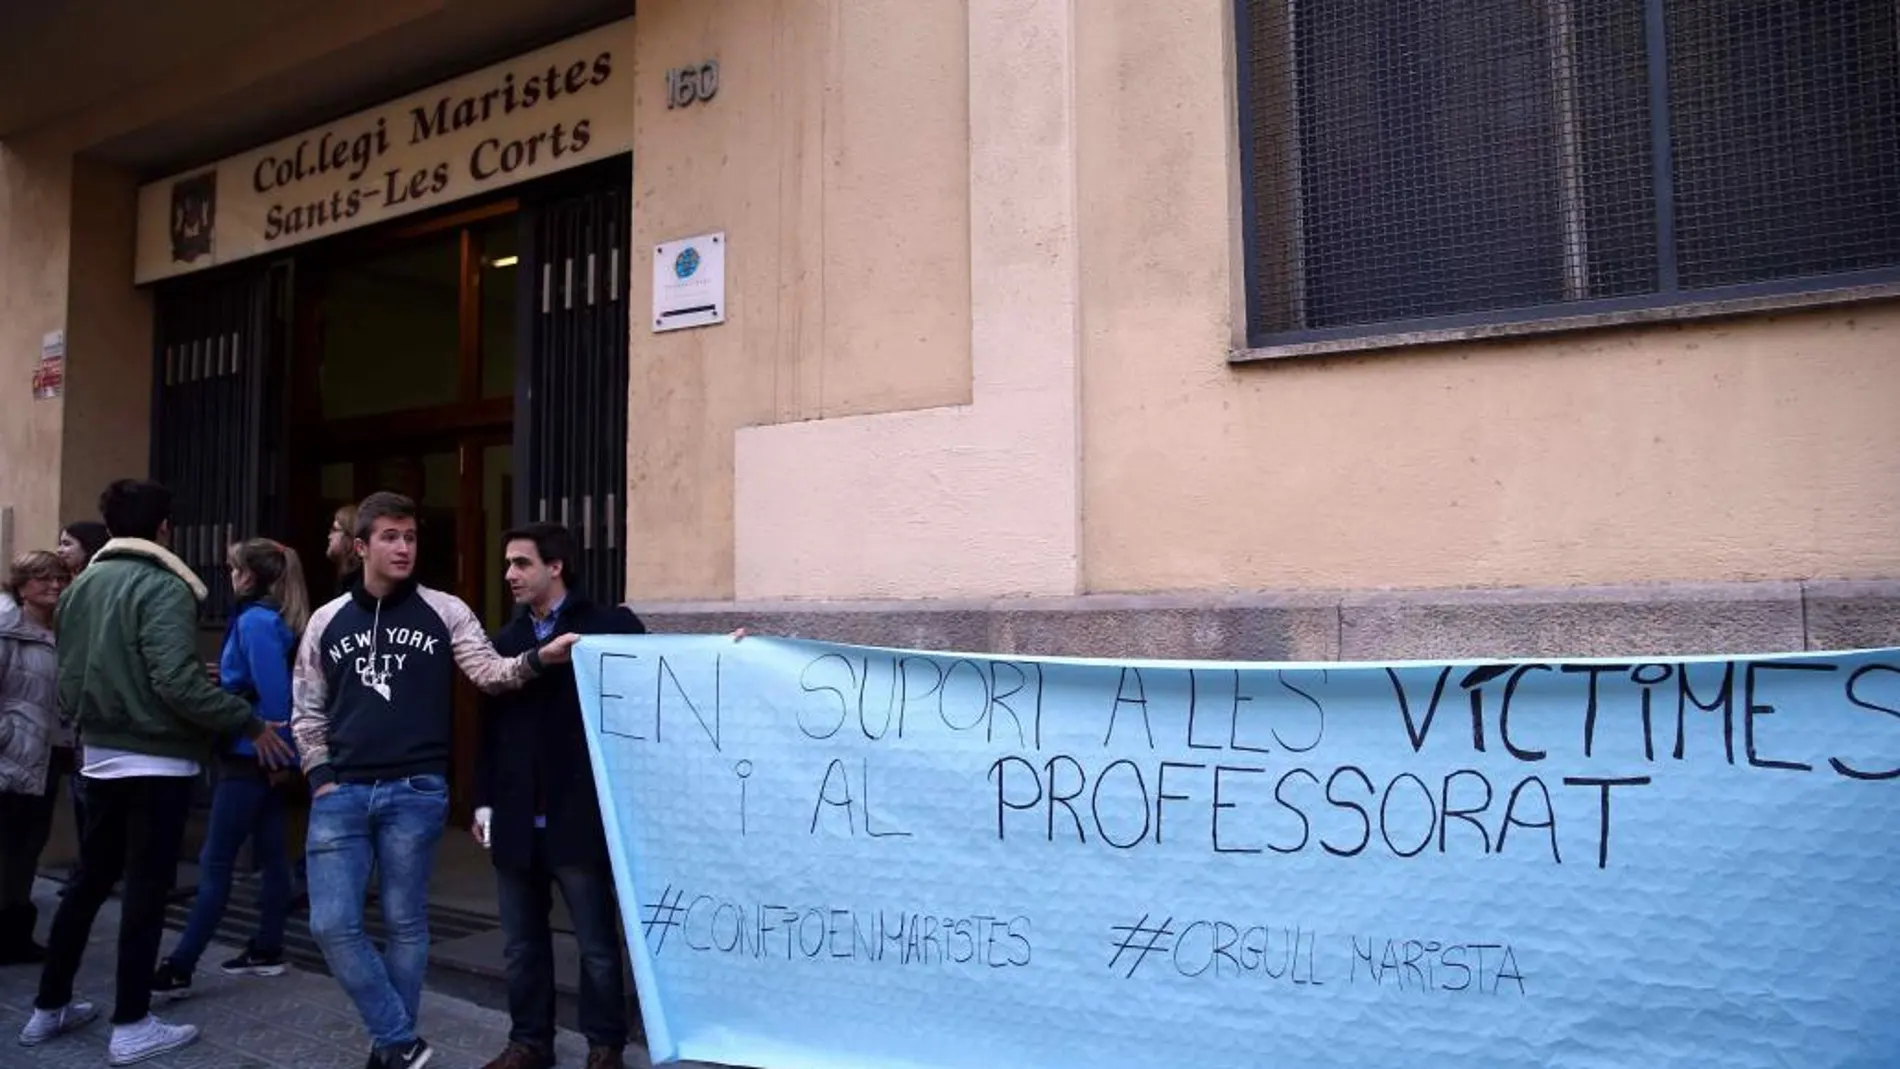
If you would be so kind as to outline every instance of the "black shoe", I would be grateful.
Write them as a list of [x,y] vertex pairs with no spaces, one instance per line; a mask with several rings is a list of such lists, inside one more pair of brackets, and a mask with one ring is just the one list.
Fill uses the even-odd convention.
[[274,977],[283,975],[288,971],[281,952],[262,952],[248,948],[244,953],[223,963],[220,968],[224,974],[234,976]]
[[165,1002],[175,1001],[191,995],[192,975],[178,968],[169,961],[162,961],[153,976],[151,993],[154,1000]]
[[433,1050],[424,1040],[417,1038],[408,1043],[397,1047],[390,1048],[382,1052],[379,1064],[382,1069],[423,1069],[433,1058]]

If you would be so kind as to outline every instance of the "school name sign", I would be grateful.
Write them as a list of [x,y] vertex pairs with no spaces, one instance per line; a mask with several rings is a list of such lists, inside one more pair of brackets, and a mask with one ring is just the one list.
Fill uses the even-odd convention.
[[140,188],[135,281],[142,284],[310,242],[628,152],[633,145],[633,20],[628,18],[303,133]]
[[1284,665],[1051,660],[936,654],[774,640],[655,636],[585,639],[575,656],[592,751],[652,1056],[793,1069],[1171,1064],[1209,1067],[1493,1064],[1704,1066],[1715,1049],[1726,1067],[1879,1065],[1900,1047],[1900,909],[1900,650],[1722,659]]

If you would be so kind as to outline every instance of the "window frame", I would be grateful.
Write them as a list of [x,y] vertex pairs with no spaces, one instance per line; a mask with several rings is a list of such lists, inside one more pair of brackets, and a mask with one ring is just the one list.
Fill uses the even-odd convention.
[[[1840,306],[1900,297],[1900,265],[1690,289],[1680,286],[1676,263],[1673,119],[1669,107],[1665,0],[1644,0],[1648,113],[1650,117],[1652,177],[1650,200],[1657,212],[1658,287],[1656,292],[1327,327],[1263,330],[1252,321],[1262,289],[1272,277],[1270,258],[1285,257],[1294,292],[1286,299],[1301,308],[1307,264],[1297,155],[1292,158],[1288,208],[1290,255],[1263,239],[1255,123],[1269,117],[1253,100],[1252,15],[1258,3],[1292,5],[1293,0],[1234,0],[1234,129],[1238,142],[1240,217],[1238,260],[1244,283],[1238,289],[1246,347],[1231,352],[1230,362],[1241,363],[1330,354],[1364,352],[1495,338],[1522,337],[1650,323],[1683,322],[1769,312]],[[1587,223],[1574,220],[1567,205],[1560,205],[1565,227],[1562,265],[1568,291],[1588,236]],[[1577,0],[1542,0],[1560,19]],[[1555,87],[1560,106],[1574,106],[1574,86]],[[1573,224],[1587,229],[1572,234]]]

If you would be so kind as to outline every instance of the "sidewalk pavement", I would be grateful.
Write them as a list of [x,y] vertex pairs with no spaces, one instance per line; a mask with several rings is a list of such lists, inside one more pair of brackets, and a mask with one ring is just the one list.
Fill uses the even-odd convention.
[[[370,1046],[349,999],[331,977],[296,970],[275,978],[231,978],[218,971],[216,963],[236,955],[236,949],[213,944],[195,976],[192,997],[155,1008],[166,1021],[199,1024],[203,1036],[191,1047],[143,1064],[154,1069],[361,1069]],[[89,1069],[106,1065],[120,904],[114,898],[100,912],[76,987],[79,996],[98,1005],[101,1018],[81,1031],[32,1049],[17,1046],[17,1032],[29,1017],[39,978],[38,967],[0,967],[0,1066],[28,1069]],[[477,1069],[504,1048],[509,1025],[506,1014],[431,991],[424,991],[420,1033],[437,1051],[430,1069]],[[586,1044],[579,1035],[563,1027],[557,1041],[559,1064],[577,1068],[585,1062]],[[57,903],[57,884],[42,880],[35,887],[35,900],[41,910],[41,942]],[[628,1069],[651,1069],[644,1049],[627,1050]],[[688,1069],[712,1069],[695,1063],[679,1063]],[[177,936],[167,933],[167,948]]]

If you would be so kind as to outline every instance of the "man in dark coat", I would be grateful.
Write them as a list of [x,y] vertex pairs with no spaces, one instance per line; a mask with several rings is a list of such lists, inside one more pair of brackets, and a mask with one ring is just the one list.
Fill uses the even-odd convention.
[[[573,921],[581,953],[579,1025],[591,1048],[585,1069],[620,1069],[629,1032],[613,880],[573,669],[561,666],[516,691],[492,698],[486,706],[474,835],[489,848],[497,871],[512,1024],[508,1048],[485,1069],[545,1069],[553,1064],[555,1029],[555,982],[550,918],[552,888],[558,884]],[[505,534],[507,580],[520,612],[493,640],[502,654],[523,653],[560,634],[642,634],[645,626],[628,608],[595,606],[576,592],[574,539],[563,526],[534,523]]]

